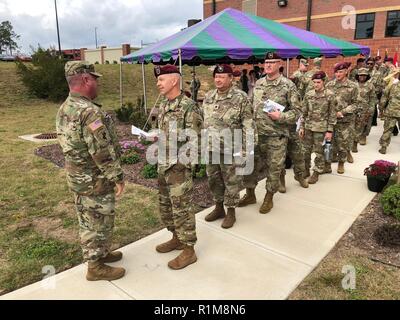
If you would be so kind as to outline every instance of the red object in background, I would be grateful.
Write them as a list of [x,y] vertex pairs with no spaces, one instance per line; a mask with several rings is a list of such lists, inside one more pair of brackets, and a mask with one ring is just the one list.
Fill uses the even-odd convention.
[[393,59],[394,59],[393,63],[397,68],[398,66],[398,52],[396,52]]

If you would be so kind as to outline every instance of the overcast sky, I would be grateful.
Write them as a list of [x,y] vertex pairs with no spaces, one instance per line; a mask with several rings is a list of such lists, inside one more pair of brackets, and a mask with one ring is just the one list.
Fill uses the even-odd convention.
[[[98,45],[107,45],[108,47],[119,46],[125,42],[135,46],[139,46],[142,40],[146,42],[154,42],[179,31],[187,25],[187,19],[203,19],[203,0],[57,0],[60,29],[61,43],[63,49],[88,47],[86,48],[95,48],[95,27],[98,27]],[[52,46],[58,47],[57,40],[54,0],[0,0],[0,21],[10,20],[14,29],[21,37],[18,43],[22,52],[31,54],[30,45],[37,47],[38,43],[45,48]]]

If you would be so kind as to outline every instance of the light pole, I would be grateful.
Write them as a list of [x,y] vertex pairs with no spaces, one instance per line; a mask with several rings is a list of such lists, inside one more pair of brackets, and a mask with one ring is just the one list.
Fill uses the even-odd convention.
[[98,47],[97,33],[97,29],[99,28],[95,27],[95,38],[96,50]]
[[55,8],[56,19],[57,29],[58,44],[59,48],[59,55],[61,58],[61,44],[60,39],[59,26],[58,17],[57,6],[57,2],[58,1],[54,0]]

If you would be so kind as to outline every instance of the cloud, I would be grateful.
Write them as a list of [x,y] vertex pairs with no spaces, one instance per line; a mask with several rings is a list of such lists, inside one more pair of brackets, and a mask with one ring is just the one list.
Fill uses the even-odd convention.
[[[58,7],[61,43],[63,48],[79,48],[84,47],[91,48],[95,47],[95,40],[94,29],[98,27],[98,44],[112,47],[127,43],[138,46],[142,42],[154,42],[177,32],[187,26],[187,19],[201,19],[203,15],[203,0],[160,0],[156,1],[142,0],[104,0],[100,1],[90,0],[57,0]],[[0,20],[11,20],[16,32],[21,35],[20,44],[23,52],[29,52],[29,45],[36,47],[39,42],[42,47],[57,46],[57,36],[53,0],[34,1],[20,0],[0,0]],[[40,4],[38,8],[29,8],[33,3]]]

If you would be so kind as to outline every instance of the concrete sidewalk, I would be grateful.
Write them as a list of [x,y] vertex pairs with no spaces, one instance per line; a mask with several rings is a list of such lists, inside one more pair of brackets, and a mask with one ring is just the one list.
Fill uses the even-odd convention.
[[[175,257],[178,252],[163,255],[156,252],[154,248],[158,244],[170,238],[170,233],[164,230],[122,248],[124,255],[122,262],[117,264],[126,268],[128,272],[124,278],[113,282],[87,282],[85,278],[86,266],[81,265],[70,270],[54,276],[54,286],[49,286],[43,281],[21,289],[1,297],[0,299],[152,299],[158,300],[179,299],[285,299],[321,261],[350,227],[376,194],[368,191],[363,169],[379,158],[395,162],[400,161],[400,137],[394,137],[387,155],[378,154],[378,141],[383,129],[381,121],[378,127],[374,127],[367,146],[359,146],[359,153],[354,154],[355,164],[346,164],[346,175],[323,175],[318,183],[306,190],[300,187],[293,177],[292,169],[287,175],[287,194],[278,194],[275,199],[275,207],[269,215],[260,215],[258,211],[264,196],[265,182],[259,184],[256,192],[258,200],[257,205],[238,209],[237,225],[229,230],[224,230],[220,227],[221,221],[206,224],[203,217],[213,209],[205,210],[197,215],[198,244],[196,247],[198,262],[181,271],[171,271],[167,266],[167,262]],[[333,163],[334,173],[338,166]]]

